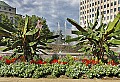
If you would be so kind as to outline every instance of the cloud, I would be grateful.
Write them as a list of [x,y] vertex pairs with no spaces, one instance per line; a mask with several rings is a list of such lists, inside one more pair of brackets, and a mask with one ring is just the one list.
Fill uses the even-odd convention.
[[[78,23],[79,7],[79,0],[3,0],[11,6],[14,7],[16,7],[18,15],[19,14],[26,15],[24,14],[32,15],[34,14],[38,16],[43,17],[47,20],[47,23],[51,30],[56,30],[57,28],[57,22],[59,22],[62,30],[63,28],[64,30],[64,23],[66,20],[66,18],[71,18],[77,21]],[[67,27],[71,27],[70,23],[67,22]]]

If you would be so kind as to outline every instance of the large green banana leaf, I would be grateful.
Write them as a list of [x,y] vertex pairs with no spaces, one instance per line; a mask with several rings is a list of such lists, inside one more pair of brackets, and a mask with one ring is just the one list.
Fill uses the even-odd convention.
[[5,36],[10,37],[11,35],[11,33],[0,29],[0,36]]
[[113,44],[120,45],[120,40],[116,40],[115,39],[107,41],[111,43]]
[[22,40],[18,40],[14,42],[12,46],[12,49],[17,48],[17,47],[22,45]]
[[0,23],[0,27],[6,30],[7,31],[15,33],[19,31],[15,28],[13,27],[10,27],[7,25]]
[[46,37],[46,40],[51,39],[53,39],[59,37],[59,35],[53,35],[55,36]]
[[23,28],[23,34],[22,36],[23,38],[26,33],[28,28],[28,16],[26,16],[25,21],[25,26]]
[[76,27],[79,31],[86,32],[88,32],[86,30],[82,28],[79,24],[72,19],[68,18],[67,19],[72,25],[76,26]]
[[32,35],[36,34],[39,30],[40,29],[36,28],[32,30],[27,32],[26,35]]
[[106,31],[106,33],[108,33],[112,30],[115,29],[113,28],[117,26],[115,25],[119,22],[120,16],[120,14],[117,14],[116,18],[112,21],[114,22],[110,22]]

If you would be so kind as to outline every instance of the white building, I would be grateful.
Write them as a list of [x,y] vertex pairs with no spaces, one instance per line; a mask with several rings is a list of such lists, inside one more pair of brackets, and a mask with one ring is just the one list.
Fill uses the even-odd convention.
[[10,20],[13,20],[15,15],[16,15],[16,8],[14,8],[9,5],[3,1],[0,1],[0,14],[4,14],[7,15]]
[[[97,9],[98,7],[100,14],[103,13],[104,15],[104,22],[107,23],[110,21],[111,21],[115,18],[116,14],[120,11],[120,0],[80,0],[80,17],[79,21],[80,19],[80,24],[82,24],[86,25],[87,24],[87,20],[93,23],[94,21]],[[101,18],[101,16],[98,17]]]

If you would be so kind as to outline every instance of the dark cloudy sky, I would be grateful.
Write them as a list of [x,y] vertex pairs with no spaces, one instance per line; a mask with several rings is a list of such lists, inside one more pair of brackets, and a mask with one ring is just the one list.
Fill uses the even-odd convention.
[[[59,22],[62,29],[65,27],[63,27],[64,25],[65,20],[66,22],[66,18],[71,18],[77,21],[78,23],[79,13],[79,0],[2,0],[4,1],[10,5],[10,6],[15,7],[16,7],[18,15],[19,14],[26,15],[26,14],[30,15],[34,15],[33,14],[38,16],[43,17],[47,20],[47,23],[51,30],[56,30],[57,28],[57,22]],[[67,21],[67,27],[70,27],[70,25]]]

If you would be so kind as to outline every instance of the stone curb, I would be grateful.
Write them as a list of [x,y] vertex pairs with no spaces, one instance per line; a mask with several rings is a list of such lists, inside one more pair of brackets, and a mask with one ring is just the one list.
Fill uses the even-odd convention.
[[26,78],[6,78],[2,77],[4,78],[0,78],[0,82],[120,82],[120,80],[109,80],[95,79],[58,79],[60,78],[56,79],[52,79],[42,78],[38,79]]

